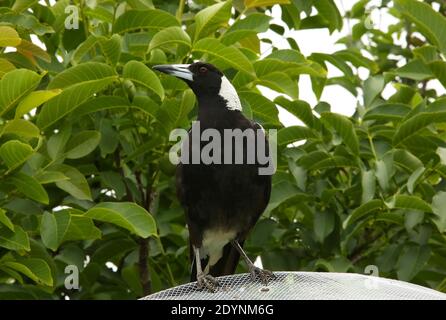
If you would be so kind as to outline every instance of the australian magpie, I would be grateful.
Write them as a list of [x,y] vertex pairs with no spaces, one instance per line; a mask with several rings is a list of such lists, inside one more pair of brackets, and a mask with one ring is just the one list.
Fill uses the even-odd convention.
[[[181,163],[177,165],[176,178],[176,186],[178,198],[184,208],[190,236],[191,258],[193,259],[191,281],[197,280],[198,287],[214,291],[219,283],[214,277],[234,273],[241,255],[247,264],[253,280],[258,275],[263,284],[267,284],[274,276],[272,272],[256,267],[242,249],[244,241],[266,207],[270,198],[271,186],[271,175],[259,175],[259,167],[263,166],[257,160],[253,163],[246,163],[248,138],[243,146],[243,163],[230,163],[192,164]],[[268,142],[260,125],[248,119],[243,115],[240,99],[235,89],[223,73],[210,63],[196,62],[191,64],[163,65],[153,66],[154,69],[181,79],[193,90],[198,102],[198,119],[201,133],[207,129],[215,129],[224,137],[224,129],[251,129],[256,132],[260,130],[261,134],[256,136],[255,144],[261,138],[268,154]],[[220,150],[222,160],[227,152],[235,152],[236,146],[229,150]],[[207,142],[199,142],[202,148]],[[192,134],[189,130],[189,142]]]

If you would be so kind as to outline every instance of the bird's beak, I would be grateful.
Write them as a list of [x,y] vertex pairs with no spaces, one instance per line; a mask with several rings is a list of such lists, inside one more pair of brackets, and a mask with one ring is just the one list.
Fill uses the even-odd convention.
[[174,64],[170,65],[166,64],[167,65],[157,65],[153,66],[153,69],[157,70],[164,73],[169,74],[181,79],[187,80],[192,82],[193,80],[193,73],[188,69],[189,65],[187,64]]

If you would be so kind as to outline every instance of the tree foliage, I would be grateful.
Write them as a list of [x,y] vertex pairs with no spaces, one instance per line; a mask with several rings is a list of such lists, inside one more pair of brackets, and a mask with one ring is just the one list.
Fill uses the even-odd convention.
[[[367,265],[377,265],[381,276],[399,279],[446,291],[446,98],[427,86],[433,79],[446,87],[446,16],[444,1],[384,0],[374,9],[366,0],[359,1],[343,15],[333,0],[250,0],[216,1],[212,0],[60,1],[52,5],[34,1],[6,1],[0,2],[0,212],[0,298],[92,299],[133,299],[189,280],[188,237],[184,216],[174,193],[174,168],[167,158],[169,132],[174,128],[187,128],[197,113],[194,94],[179,80],[153,73],[151,65],[167,63],[189,63],[196,59],[207,60],[222,69],[238,90],[246,116],[257,120],[266,128],[278,129],[278,172],[274,175],[271,202],[246,243],[248,254],[261,256],[265,267],[274,270],[334,271],[363,273]],[[348,35],[338,41],[346,48],[329,54],[315,52],[308,56],[301,54],[298,43],[289,36],[287,49],[279,49],[262,33],[269,30],[283,36],[286,30],[325,28],[331,33],[348,23],[352,28]],[[342,86],[359,99],[354,116],[348,117],[330,111],[330,101],[319,100],[326,86]],[[309,75],[318,102],[315,106],[299,99],[299,81],[303,75]],[[386,33],[370,22],[370,11],[387,12],[396,18]],[[67,289],[65,267],[75,265],[79,271],[80,289]],[[278,116],[278,108],[283,108],[303,122],[301,126],[284,127]],[[257,85],[265,86],[281,94],[274,102],[262,95]],[[274,5],[280,6],[281,24],[273,23],[270,9]],[[341,71],[341,76],[327,77],[328,63]],[[396,90],[389,98],[382,91],[390,85]],[[263,42],[272,46],[267,53],[259,51]],[[66,22],[74,22],[78,16],[78,28],[67,28]],[[45,45],[46,50],[32,43],[35,36]]]

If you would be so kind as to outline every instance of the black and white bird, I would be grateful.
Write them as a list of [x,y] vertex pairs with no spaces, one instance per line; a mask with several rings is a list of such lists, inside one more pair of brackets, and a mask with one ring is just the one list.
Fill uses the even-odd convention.
[[[241,255],[247,264],[253,280],[258,276],[264,285],[275,276],[272,272],[256,267],[242,249],[244,241],[268,204],[271,190],[271,175],[260,175],[258,170],[261,165],[257,161],[253,164],[214,164],[177,164],[176,185],[178,198],[184,208],[190,236],[192,264],[191,282],[197,280],[198,287],[214,291],[219,284],[215,277],[234,273]],[[223,73],[210,63],[196,62],[189,65],[156,65],[154,69],[181,79],[186,82],[196,95],[198,103],[198,119],[201,132],[209,128],[218,130],[223,138],[223,129],[260,130],[261,126],[242,115],[242,106],[236,90]],[[268,145],[263,129],[261,137],[265,146]],[[246,144],[244,147],[244,160],[246,160]],[[202,148],[207,142],[200,142]],[[223,160],[225,150],[221,150]],[[192,135],[189,131],[189,142]]]

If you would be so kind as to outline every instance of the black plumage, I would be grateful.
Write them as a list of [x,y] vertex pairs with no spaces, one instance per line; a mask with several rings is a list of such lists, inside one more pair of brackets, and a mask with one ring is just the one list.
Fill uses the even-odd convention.
[[[185,211],[190,236],[191,256],[196,260],[192,265],[191,280],[198,280],[198,284],[213,291],[218,283],[214,277],[234,273],[241,253],[247,262],[252,275],[259,275],[264,284],[273,276],[271,272],[256,268],[244,253],[242,247],[247,236],[268,204],[271,190],[271,175],[259,175],[259,169],[262,165],[257,160],[252,164],[247,164],[247,140],[243,141],[243,164],[224,164],[224,150],[221,151],[221,164],[181,164],[177,165],[176,180],[177,195]],[[170,65],[154,66],[158,70],[182,78],[193,89],[198,101],[198,119],[201,132],[209,128],[218,130],[223,140],[225,129],[250,129],[254,132],[262,129],[258,124],[246,118],[241,111],[241,106],[234,88],[229,83],[222,73],[212,65],[200,62],[189,65]],[[268,144],[262,130],[260,135],[255,137],[256,147],[258,139],[262,139],[268,153]],[[192,135],[189,131],[189,141],[192,141]],[[202,148],[209,142],[201,142]],[[235,144],[231,150],[235,152]],[[188,151],[192,150],[191,143]],[[207,266],[203,271],[202,266]],[[196,261],[198,256],[200,261]]]

